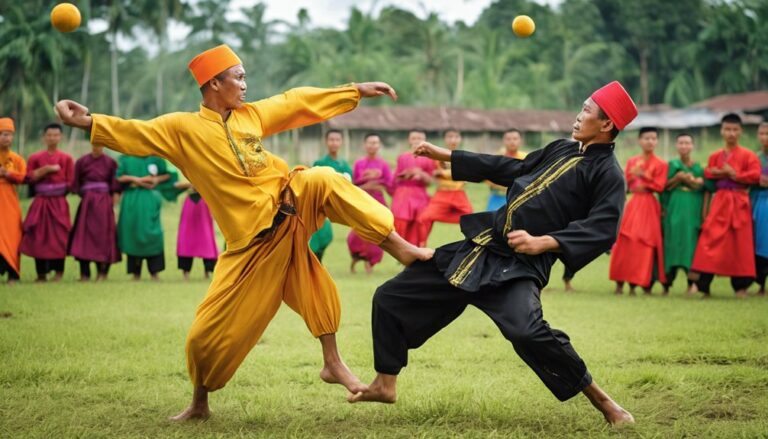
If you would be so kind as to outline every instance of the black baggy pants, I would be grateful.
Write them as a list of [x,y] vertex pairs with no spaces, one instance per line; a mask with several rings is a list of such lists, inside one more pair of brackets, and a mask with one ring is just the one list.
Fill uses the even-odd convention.
[[395,277],[378,288],[373,299],[373,310],[372,319],[375,369],[378,373],[396,375],[407,365],[408,350],[417,348],[459,316],[469,304],[475,306],[491,318],[519,355],[559,400],[564,401],[576,395],[593,381],[586,366],[573,348],[566,334],[550,327],[543,319],[539,288],[532,279],[516,279],[495,287],[486,287],[477,292],[467,292],[451,285],[437,268],[433,261],[417,261]]

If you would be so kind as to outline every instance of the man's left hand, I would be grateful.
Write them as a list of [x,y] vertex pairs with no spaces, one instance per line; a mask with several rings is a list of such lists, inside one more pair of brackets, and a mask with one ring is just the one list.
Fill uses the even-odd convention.
[[537,255],[545,252],[557,250],[559,248],[559,244],[555,239],[548,235],[540,236],[533,236],[523,230],[516,230],[507,234],[508,244],[515,252],[530,255]]
[[398,98],[398,97],[394,89],[389,84],[382,82],[368,82],[364,83],[355,84],[360,93],[360,96],[365,98],[372,97],[378,97],[382,96],[387,95],[395,102]]

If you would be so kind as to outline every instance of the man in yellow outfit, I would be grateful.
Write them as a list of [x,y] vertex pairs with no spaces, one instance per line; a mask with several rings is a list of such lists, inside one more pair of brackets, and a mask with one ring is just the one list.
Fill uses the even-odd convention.
[[388,209],[328,167],[289,170],[285,161],[265,150],[261,139],[278,132],[316,123],[353,110],[361,98],[387,95],[396,100],[396,92],[384,82],[365,83],[328,89],[301,87],[254,103],[245,103],[246,73],[238,56],[225,44],[201,53],[188,64],[204,98],[198,113],[170,113],[148,121],[128,120],[101,114],[90,114],[87,108],[70,100],[59,101],[55,109],[65,124],[92,131],[90,141],[129,155],[164,157],[177,166],[205,199],[226,240],[227,250],[218,261],[208,293],[198,309],[187,340],[188,369],[194,388],[192,404],[172,420],[209,417],[208,392],[223,388],[262,334],[283,301],[302,316],[312,335],[320,339],[325,363],[319,375],[325,382],[342,384],[353,394],[366,388],[344,364],[338,352],[335,337],[341,315],[337,286],[307,246],[310,237],[326,219],[352,227],[362,238],[378,244],[404,265],[431,258],[433,251],[412,246],[393,231],[393,217]]

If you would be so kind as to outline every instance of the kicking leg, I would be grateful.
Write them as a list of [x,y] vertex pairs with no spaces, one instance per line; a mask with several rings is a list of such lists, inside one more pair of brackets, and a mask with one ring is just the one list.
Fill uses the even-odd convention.
[[602,413],[608,423],[614,426],[618,426],[624,424],[630,424],[635,422],[633,416],[619,405],[593,381],[592,383],[585,388],[582,392],[590,401],[594,407]]

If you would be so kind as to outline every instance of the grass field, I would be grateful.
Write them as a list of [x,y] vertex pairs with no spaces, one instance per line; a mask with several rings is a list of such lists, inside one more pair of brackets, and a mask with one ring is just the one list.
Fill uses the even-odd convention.
[[[726,279],[716,279],[713,299],[706,301],[684,298],[681,278],[669,297],[615,297],[607,277],[608,258],[604,256],[576,275],[577,294],[564,294],[560,288],[561,265],[555,267],[550,289],[543,293],[545,316],[552,326],[566,331],[598,382],[636,416],[637,425],[617,430],[609,429],[583,396],[560,404],[516,355],[489,319],[473,308],[410,356],[410,366],[402,373],[396,405],[348,405],[343,388],[322,383],[317,376],[321,366],[319,344],[309,334],[300,318],[284,306],[228,386],[210,397],[214,417],[205,423],[171,424],[165,418],[183,409],[191,396],[184,356],[184,339],[195,309],[207,289],[197,260],[192,282],[184,283],[175,267],[175,234],[180,206],[172,203],[164,208],[168,268],[159,283],[129,281],[122,265],[114,266],[109,283],[79,284],[75,262],[69,258],[64,283],[35,285],[33,260],[23,259],[23,283],[14,287],[0,286],[0,313],[13,313],[0,321],[0,437],[314,437],[688,437],[767,437],[768,425],[768,300],[753,298],[743,301],[735,300]],[[370,299],[376,287],[401,269],[388,256],[372,276],[349,274],[344,228],[337,226],[335,240],[325,259],[340,287],[343,305],[340,347],[349,366],[367,382],[373,377],[370,329]],[[457,226],[437,225],[430,244],[436,245],[458,239]],[[469,192],[476,207],[484,206],[485,188],[473,185]]]

